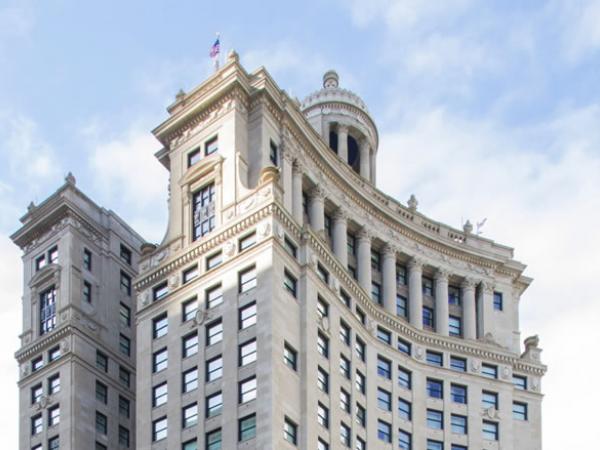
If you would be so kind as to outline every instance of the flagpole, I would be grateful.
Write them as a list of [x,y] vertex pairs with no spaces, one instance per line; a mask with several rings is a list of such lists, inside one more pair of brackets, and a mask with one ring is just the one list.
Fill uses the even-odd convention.
[[213,59],[214,70],[216,73],[219,69],[220,63],[220,34],[218,31],[216,34],[216,41],[214,45],[213,46],[213,50],[214,54]]

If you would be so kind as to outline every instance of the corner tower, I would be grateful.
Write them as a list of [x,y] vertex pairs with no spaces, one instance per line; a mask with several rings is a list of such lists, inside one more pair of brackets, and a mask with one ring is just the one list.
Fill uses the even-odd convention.
[[376,182],[376,157],[378,145],[378,131],[363,100],[353,92],[339,87],[339,77],[336,71],[330,70],[323,75],[323,88],[309,95],[302,103],[301,108],[303,113],[310,123],[334,152],[356,172],[374,185]]

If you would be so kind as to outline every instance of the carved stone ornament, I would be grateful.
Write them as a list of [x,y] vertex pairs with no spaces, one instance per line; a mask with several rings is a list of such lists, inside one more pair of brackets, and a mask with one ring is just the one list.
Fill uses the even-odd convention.
[[49,399],[47,395],[43,394],[40,398],[38,402],[35,403],[34,408],[36,411],[40,411],[44,409],[48,406],[49,402]]
[[503,366],[501,372],[501,377],[506,380],[507,379],[509,379],[510,375],[510,371],[508,367],[507,366]]
[[412,193],[407,203],[408,206],[411,211],[416,211],[418,206],[418,200],[417,200],[415,195],[413,194]]
[[424,351],[422,347],[416,347],[415,355],[416,359],[420,360],[423,359],[424,355]]
[[284,229],[283,228],[279,223],[275,223],[274,228],[274,234],[278,239],[283,240],[285,237]]
[[178,274],[172,274],[168,279],[168,285],[170,289],[174,289],[178,287],[179,285],[180,280]]
[[482,414],[483,417],[486,417],[490,419],[499,419],[499,413],[494,407],[491,407],[483,409]]
[[258,236],[262,238],[267,238],[271,233],[271,224],[268,222],[262,222],[257,228]]
[[69,352],[70,350],[70,343],[67,339],[63,339],[65,340],[62,340],[60,346],[60,350],[61,354],[64,354]]
[[24,377],[28,376],[30,372],[29,371],[29,364],[25,363],[21,368],[21,376]]
[[539,390],[539,383],[537,379],[533,379],[531,383],[531,390],[538,392]]
[[340,281],[335,277],[331,277],[332,286],[335,292],[340,292]]
[[150,300],[150,295],[149,290],[146,290],[141,293],[139,297],[141,302],[142,306],[146,306],[149,304]]
[[320,317],[319,316],[318,322],[320,327],[324,330],[328,332],[329,332],[330,327],[330,323],[328,317],[324,316]]
[[479,372],[480,368],[480,362],[477,360],[472,359],[471,362],[471,368],[473,372]]
[[195,326],[201,326],[205,321],[209,319],[209,313],[207,310],[201,309],[199,308],[196,313],[193,319],[193,322]]
[[230,257],[231,257],[235,254],[236,248],[236,243],[231,240],[230,240],[225,243],[223,253],[224,251],[225,256]]

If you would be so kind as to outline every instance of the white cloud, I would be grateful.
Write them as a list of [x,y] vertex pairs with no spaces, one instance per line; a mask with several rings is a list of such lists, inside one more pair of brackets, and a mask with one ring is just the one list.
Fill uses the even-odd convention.
[[[600,362],[588,356],[600,342],[595,322],[600,316],[600,304],[596,284],[600,260],[600,169],[600,105],[569,111],[562,111],[553,121],[524,128],[507,128],[487,119],[471,120],[461,119],[440,108],[414,115],[399,131],[381,134],[379,180],[382,189],[404,201],[413,191],[420,201],[420,210],[432,218],[460,227],[461,218],[473,221],[488,217],[484,236],[515,247],[517,257],[530,266],[525,273],[536,279],[521,300],[521,335],[539,334],[549,372],[545,379],[545,391],[548,395],[544,408],[545,449],[568,448],[574,450],[588,448],[589,430],[595,429],[594,416],[587,406],[600,402],[600,395],[578,386],[573,366],[581,373],[598,373]],[[564,416],[567,409],[581,413]]]
[[557,0],[550,3],[550,11],[557,18],[562,36],[565,55],[568,61],[575,63],[579,62],[589,56],[596,53],[600,50],[600,0]]

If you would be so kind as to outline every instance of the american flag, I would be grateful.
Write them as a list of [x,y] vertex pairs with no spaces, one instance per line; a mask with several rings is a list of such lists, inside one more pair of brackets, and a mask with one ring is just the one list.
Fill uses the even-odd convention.
[[214,43],[211,48],[209,55],[211,58],[215,58],[219,55],[220,51],[220,41],[218,36],[216,40]]

